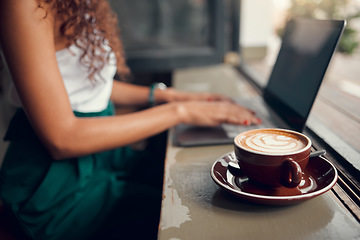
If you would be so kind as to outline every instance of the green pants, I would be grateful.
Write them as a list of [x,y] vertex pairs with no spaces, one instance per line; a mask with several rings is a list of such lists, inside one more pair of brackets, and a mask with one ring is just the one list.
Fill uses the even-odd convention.
[[[155,239],[159,220],[162,189],[163,168],[164,152],[156,153],[150,151],[136,152],[127,147],[76,158],[59,161],[53,160],[35,134],[30,125],[24,112],[20,109],[16,113],[10,124],[5,140],[11,141],[4,160],[0,174],[0,196],[6,208],[23,231],[26,237],[32,239],[102,239],[118,239],[131,237],[133,239]],[[92,117],[113,115],[113,108],[110,103],[107,109],[98,113],[74,113],[79,117]]]

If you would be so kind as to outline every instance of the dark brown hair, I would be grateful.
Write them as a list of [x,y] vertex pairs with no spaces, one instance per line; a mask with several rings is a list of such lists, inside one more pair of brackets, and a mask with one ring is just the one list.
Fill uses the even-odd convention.
[[109,54],[104,48],[105,45],[110,46],[115,54],[117,62],[117,70],[119,75],[125,80],[130,76],[130,71],[126,64],[122,43],[120,37],[120,30],[117,24],[117,16],[112,10],[107,0],[40,0],[40,7],[42,2],[49,4],[55,8],[57,16],[61,17],[64,20],[60,27],[60,31],[67,41],[67,47],[73,44],[75,44],[84,51],[81,59],[81,63],[89,67],[89,79],[94,81],[94,77],[104,66],[109,58]]

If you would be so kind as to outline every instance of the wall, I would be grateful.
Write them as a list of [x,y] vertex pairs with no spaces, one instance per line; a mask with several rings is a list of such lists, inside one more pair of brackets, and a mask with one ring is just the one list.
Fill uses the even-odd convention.
[[265,0],[242,0],[241,12],[240,39],[240,43],[245,59],[254,58],[260,58],[265,56],[266,54],[268,42],[269,37],[272,35],[273,26],[273,22],[268,19],[272,19],[274,8],[273,1]]

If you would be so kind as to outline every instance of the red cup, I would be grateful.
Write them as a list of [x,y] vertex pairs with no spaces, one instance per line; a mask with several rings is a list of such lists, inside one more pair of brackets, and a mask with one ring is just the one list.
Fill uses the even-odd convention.
[[277,187],[284,186],[290,188],[298,186],[302,178],[304,169],[306,168],[309,158],[312,143],[308,137],[301,133],[284,129],[271,128],[267,129],[260,129],[252,130],[238,134],[234,139],[234,148],[236,157],[241,170],[248,177],[251,182],[260,184],[269,187]]

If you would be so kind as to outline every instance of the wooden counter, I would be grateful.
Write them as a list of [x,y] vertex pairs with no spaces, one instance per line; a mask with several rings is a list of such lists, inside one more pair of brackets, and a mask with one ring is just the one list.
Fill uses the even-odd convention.
[[[320,196],[296,205],[284,206],[269,206],[255,204],[243,201],[229,194],[216,185],[210,176],[210,169],[213,163],[221,156],[233,150],[233,145],[182,148],[174,146],[172,142],[173,133],[170,129],[165,167],[163,200],[158,239],[162,240],[179,239],[183,240],[192,239],[243,239],[250,240],[269,239],[280,240],[312,239],[316,240],[327,239],[360,239],[360,224],[342,204],[331,190]],[[247,97],[257,93],[244,81],[240,81],[240,76],[231,67],[224,65],[214,67],[195,70],[186,70],[175,76],[174,85],[177,89],[221,92],[231,96],[242,96]]]

